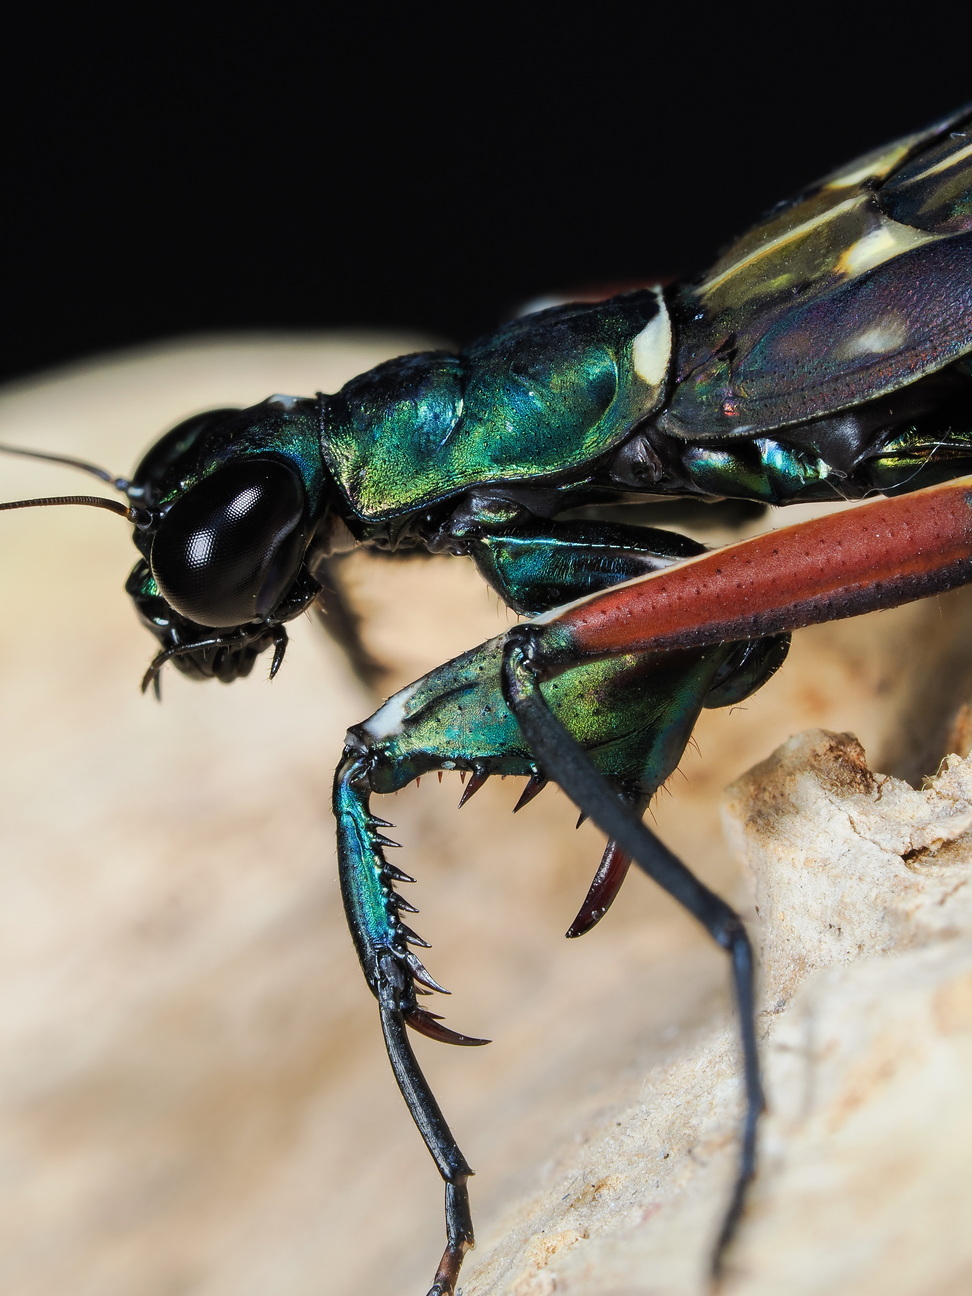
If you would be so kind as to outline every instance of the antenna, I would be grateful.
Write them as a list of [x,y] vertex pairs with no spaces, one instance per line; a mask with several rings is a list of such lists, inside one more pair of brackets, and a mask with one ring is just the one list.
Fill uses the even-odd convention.
[[[144,525],[148,516],[143,510],[137,510],[113,500],[95,496],[69,496],[47,497],[0,503],[0,511],[37,507],[65,505],[78,505],[98,507],[111,511],[138,525]],[[23,456],[66,465],[91,474],[122,493],[127,494],[130,484],[127,480],[116,477],[98,466],[73,457],[21,448],[0,443],[0,452]]]
[[69,456],[37,451],[0,443],[0,452],[23,456],[66,465],[89,473],[123,493],[127,493],[130,484],[126,479],[115,477],[106,470],[86,461]]
[[0,503],[0,511],[37,507],[65,505],[83,505],[104,508],[123,517],[137,525],[144,516],[142,511],[131,508],[117,501],[97,496],[58,496]]

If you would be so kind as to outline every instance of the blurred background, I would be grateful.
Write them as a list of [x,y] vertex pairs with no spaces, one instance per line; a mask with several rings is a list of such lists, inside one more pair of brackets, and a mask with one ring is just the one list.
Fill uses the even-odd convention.
[[[538,295],[690,274],[773,203],[834,166],[971,98],[966,35],[941,11],[920,31],[813,9],[659,15],[657,8],[494,12],[470,9],[259,12],[172,5],[111,21],[95,12],[25,15],[3,56],[4,227],[0,439],[84,455],[124,473],[159,432],[191,410],[338,385],[389,354],[474,337]],[[7,514],[0,551],[0,819],[0,1290],[34,1296],[277,1296],[424,1291],[441,1244],[441,1187],[386,1071],[373,1004],[358,972],[339,907],[326,791],[345,727],[375,707],[328,643],[302,625],[272,690],[259,672],[230,690],[167,677],[162,708],[136,691],[152,650],[120,588],[133,559],[128,529],[90,509]],[[643,1101],[643,1078],[657,1060],[693,1056],[699,1031],[725,1022],[724,965],[673,906],[633,878],[613,913],[582,942],[562,941],[602,847],[553,789],[513,820],[518,787],[490,785],[457,817],[458,784],[427,782],[393,802],[433,970],[454,992],[447,1023],[497,1041],[478,1052],[422,1047],[422,1058],[472,1163],[480,1247],[467,1264],[466,1294],[510,1291],[504,1243],[531,1193],[565,1191],[556,1159],[617,1104]],[[789,665],[747,708],[709,715],[654,815],[662,833],[715,887],[746,900],[717,824],[720,788],[794,731],[812,723],[857,730],[875,759],[900,759],[902,718],[927,714],[921,674],[948,675],[932,646],[970,660],[961,596],[942,612],[922,605],[855,627],[821,627],[800,636]],[[390,665],[389,690],[513,620],[462,563],[387,565],[361,561],[355,579],[371,648]],[[666,1162],[677,1176],[705,1164],[712,1174],[680,1223],[656,1216],[658,1291],[697,1291],[733,1136],[730,1125]],[[79,490],[78,476],[12,458],[3,464],[4,498]]]
[[213,330],[374,327],[416,331],[461,342],[487,331],[519,305],[547,292],[684,275],[704,269],[718,247],[775,203],[835,165],[955,107],[972,93],[966,54],[943,9],[919,30],[817,5],[788,12],[747,5],[679,16],[652,6],[618,6],[571,16],[549,5],[514,14],[468,9],[276,8],[243,19],[237,10],[174,5],[129,23],[96,20],[81,8],[52,24],[26,13],[24,34],[4,53],[4,218],[2,379],[159,337]]

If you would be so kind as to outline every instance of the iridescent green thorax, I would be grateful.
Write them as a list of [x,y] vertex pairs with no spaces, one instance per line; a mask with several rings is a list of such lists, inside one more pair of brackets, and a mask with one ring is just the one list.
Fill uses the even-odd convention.
[[134,476],[134,483],[150,483],[150,495],[155,506],[164,508],[225,464],[247,458],[269,457],[286,460],[297,470],[307,496],[309,513],[316,513],[327,480],[320,454],[320,410],[316,400],[289,396],[275,396],[247,409],[224,411],[186,421],[159,441],[142,461]]
[[321,432],[324,458],[356,515],[373,522],[422,508],[463,490],[491,482],[520,482],[571,473],[604,454],[661,403],[672,341],[661,293],[647,289],[595,304],[558,307],[520,318],[457,356],[437,352],[401,357],[354,379],[325,404]]

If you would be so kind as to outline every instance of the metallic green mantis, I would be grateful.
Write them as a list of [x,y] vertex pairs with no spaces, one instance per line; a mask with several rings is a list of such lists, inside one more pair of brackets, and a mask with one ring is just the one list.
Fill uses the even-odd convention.
[[[468,770],[471,790],[494,772],[529,775],[527,797],[549,778],[561,784],[612,838],[571,934],[587,930],[608,908],[632,859],[684,903],[730,955],[741,1022],[747,1104],[739,1177],[716,1249],[717,1264],[739,1216],[752,1169],[761,1096],[752,1019],[752,957],[740,919],[639,823],[647,801],[677,763],[701,707],[724,705],[756,689],[782,661],[791,627],[923,594],[972,578],[968,482],[938,488],[972,468],[972,109],[967,108],[819,180],[734,242],[701,279],[528,314],[458,352],[402,356],[354,379],[333,395],[271,397],[257,406],[198,414],[167,433],[145,456],[129,483],[91,469],[126,495],[127,505],[100,500],[132,521],[139,558],[126,588],[160,647],[144,681],[156,684],[167,661],[194,678],[233,681],[271,647],[274,674],[284,658],[288,622],[315,606],[361,675],[375,679],[341,581],[341,556],[355,545],[467,556],[509,606],[535,620],[430,672],[349,732],[335,784],[341,884],[353,940],[379,1009],[393,1071],[446,1185],[447,1245],[429,1296],[453,1296],[464,1250],[472,1243],[465,1162],[411,1053],[406,1026],[454,1043],[479,1043],[445,1028],[416,998],[438,987],[411,947],[422,942],[400,917],[409,911],[369,799],[434,769]],[[916,511],[879,515],[868,505],[849,529],[799,530],[789,548],[763,544],[710,560],[686,539],[619,522],[617,509],[676,496],[776,504],[916,493]]]

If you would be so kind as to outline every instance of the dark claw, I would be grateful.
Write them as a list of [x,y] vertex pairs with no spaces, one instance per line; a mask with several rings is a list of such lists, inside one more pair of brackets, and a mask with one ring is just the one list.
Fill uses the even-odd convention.
[[413,883],[417,880],[392,864],[385,862],[384,869],[385,874],[390,880],[401,883]]
[[452,993],[435,981],[424,965],[413,952],[407,951],[405,955],[405,959],[412,974],[415,979],[430,990],[434,990],[447,995]]
[[273,632],[274,653],[269,673],[269,680],[274,679],[283,662],[288,643],[288,637],[284,625],[276,625]]
[[416,913],[420,912],[417,907],[413,905],[403,897],[393,892],[391,896],[392,901],[398,910],[412,913]]
[[171,655],[171,651],[162,649],[153,659],[141,680],[140,689],[142,693],[147,692],[149,685],[153,686],[156,698],[160,700],[160,689],[159,680],[161,669]]
[[547,784],[548,779],[535,775],[531,775],[520,796],[516,804],[513,809],[513,813],[516,813],[522,809],[540,793]]
[[483,771],[477,770],[473,772],[469,782],[464,789],[458,805],[460,809],[468,802],[470,798],[484,786],[489,776]]
[[409,1026],[429,1038],[441,1042],[464,1046],[482,1046],[492,1041],[486,1039],[466,1036],[442,1025],[440,1016],[416,1007],[403,1014],[404,1019]]
[[619,847],[615,841],[609,840],[598,869],[583,903],[566,933],[567,938],[578,937],[591,929],[605,914],[616,896],[631,863],[631,857]]

